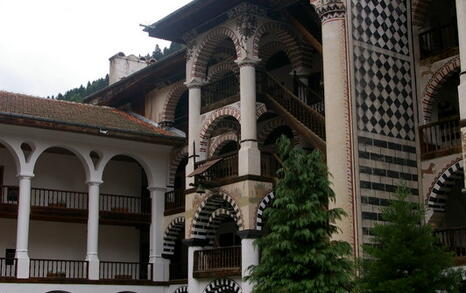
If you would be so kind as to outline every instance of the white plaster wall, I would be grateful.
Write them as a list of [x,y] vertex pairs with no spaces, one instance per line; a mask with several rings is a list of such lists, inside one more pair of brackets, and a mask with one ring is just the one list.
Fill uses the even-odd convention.
[[139,262],[139,230],[133,227],[100,225],[99,230],[99,259],[103,261],[112,261],[135,262]]
[[139,197],[141,194],[141,184],[142,176],[146,176],[145,175],[140,166],[136,162],[131,162],[111,160],[106,167],[103,174],[103,183],[100,188],[101,193],[106,193],[111,194],[132,196]]
[[0,218],[0,232],[1,230],[0,239],[0,257],[5,257],[5,249],[7,248],[11,249],[15,249],[16,243],[16,220],[12,219]]
[[18,284],[12,283],[4,283],[0,285],[0,293],[44,293],[56,290],[59,290],[72,293],[115,293],[124,292],[147,293],[173,293],[175,288],[174,286],[167,287],[161,286],[137,286],[99,285],[94,284],[84,285],[58,284],[26,284],[22,283]]
[[171,86],[164,87],[160,89],[156,89],[146,94],[145,99],[145,117],[152,120],[157,122],[161,122],[161,118],[163,110],[163,106],[166,99],[169,93],[173,86],[174,85],[169,85]]
[[5,148],[0,148],[0,166],[4,166],[4,171],[3,184],[6,185],[18,185],[17,173],[18,173],[16,165],[12,156],[10,152]]

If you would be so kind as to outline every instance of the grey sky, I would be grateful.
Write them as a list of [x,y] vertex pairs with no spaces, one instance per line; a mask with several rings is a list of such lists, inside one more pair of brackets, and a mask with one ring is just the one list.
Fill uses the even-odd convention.
[[153,51],[157,43],[163,48],[168,42],[148,37],[138,24],[151,24],[189,2],[189,0],[171,0],[167,1],[153,0],[112,1],[100,0],[0,0],[0,90],[5,90],[41,96],[55,95],[59,93],[101,77],[108,73],[108,58],[120,51],[126,54],[144,55]]

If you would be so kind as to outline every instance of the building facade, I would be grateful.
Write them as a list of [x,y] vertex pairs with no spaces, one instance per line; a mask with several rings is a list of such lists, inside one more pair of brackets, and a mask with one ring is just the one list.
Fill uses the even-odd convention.
[[[249,0],[204,0],[191,3],[144,29],[150,36],[184,44],[186,48],[156,61],[148,61],[119,53],[111,58],[111,85],[87,98],[80,113],[99,111],[94,117],[107,117],[106,111],[117,111],[122,118],[110,126],[103,123],[108,119],[92,120],[93,133],[72,128],[83,124],[82,118],[43,117],[43,113],[5,107],[2,113],[15,114],[1,120],[2,212],[2,231],[8,231],[0,240],[6,256],[0,259],[0,291],[17,292],[94,292],[96,284],[105,292],[252,292],[252,284],[243,280],[249,266],[259,263],[261,254],[252,243],[264,233],[263,211],[274,201],[274,177],[280,163],[275,159],[275,140],[282,135],[288,136],[297,147],[325,152],[337,199],[333,205],[344,209],[349,216],[337,224],[342,231],[333,237],[350,242],[355,256],[362,255],[361,244],[371,244],[373,225],[382,221],[379,210],[393,197],[398,186],[406,185],[411,192],[410,201],[425,203],[428,213],[426,218],[442,241],[457,254],[456,263],[463,266],[466,254],[466,202],[463,198],[464,174],[462,137],[465,130],[466,92],[461,75],[466,67],[466,3],[462,0],[431,1],[427,0]],[[144,129],[126,128],[133,122]]]

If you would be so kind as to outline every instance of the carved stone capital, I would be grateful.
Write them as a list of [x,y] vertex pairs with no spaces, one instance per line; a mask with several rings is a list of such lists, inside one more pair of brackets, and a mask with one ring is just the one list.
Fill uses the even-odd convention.
[[257,28],[257,16],[266,16],[266,11],[258,6],[247,2],[244,2],[233,8],[227,12],[228,18],[235,19],[236,29],[240,33],[241,39],[246,40],[253,36]]
[[322,22],[329,21],[327,20],[338,18],[344,18],[345,16],[346,8],[344,4],[341,0],[323,0],[322,2],[316,5],[316,10]]
[[261,59],[254,57],[242,57],[244,58],[240,58],[234,61],[236,62],[234,63],[238,64],[239,67],[248,66],[253,66],[255,67],[261,60]]

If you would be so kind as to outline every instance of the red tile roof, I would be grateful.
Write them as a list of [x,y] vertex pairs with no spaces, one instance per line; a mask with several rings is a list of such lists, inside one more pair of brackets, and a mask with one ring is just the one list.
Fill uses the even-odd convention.
[[111,107],[99,106],[63,101],[35,97],[27,95],[3,91],[0,91],[0,115],[5,116],[11,116],[17,118],[44,121],[48,123],[69,125],[84,128],[91,128],[105,131],[106,130],[133,134],[134,135],[155,137],[153,136],[177,137],[169,132],[126,113]]

